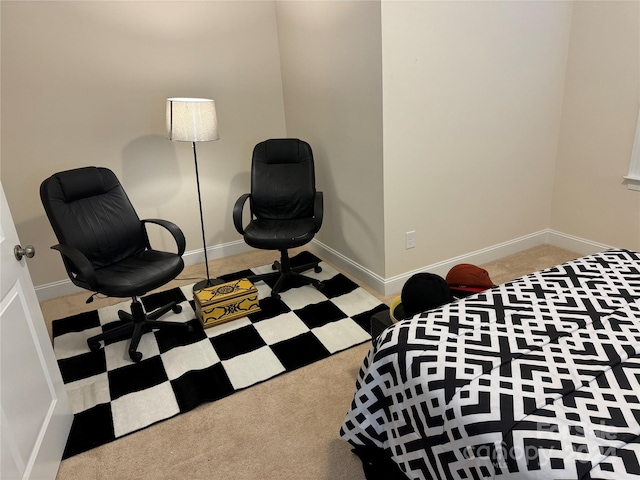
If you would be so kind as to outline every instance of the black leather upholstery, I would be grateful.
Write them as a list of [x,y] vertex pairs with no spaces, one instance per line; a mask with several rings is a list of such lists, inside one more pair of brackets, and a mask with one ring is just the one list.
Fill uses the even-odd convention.
[[[272,288],[272,295],[275,296],[286,287],[286,281],[294,279],[301,282],[320,286],[319,281],[303,276],[299,273],[312,268],[320,272],[320,267],[316,263],[290,268],[287,250],[304,245],[311,241],[322,225],[323,215],[323,194],[316,191],[313,153],[308,143],[297,139],[270,139],[256,145],[253,152],[251,175],[251,193],[244,194],[236,202],[233,213],[234,225],[247,244],[255,248],[281,251],[281,261],[273,263],[276,273],[251,277],[254,281],[277,277],[277,282]],[[243,210],[248,199],[252,218],[247,225],[243,225]]]
[[[43,205],[59,244],[52,247],[60,252],[69,277],[73,283],[82,288],[111,297],[133,297],[132,312],[141,311],[143,316],[135,317],[126,312],[119,312],[120,318],[132,325],[125,324],[119,332],[99,335],[90,339],[88,343],[94,349],[99,347],[99,341],[114,339],[119,335],[132,336],[129,352],[132,359],[138,360],[142,357],[136,350],[144,328],[186,327],[184,323],[154,322],[158,317],[170,310],[179,311],[179,305],[170,304],[148,315],[143,312],[136,298],[173,280],[184,268],[182,257],[186,245],[184,236],[179,228],[169,221],[157,219],[140,220],[120,183],[114,173],[106,168],[86,167],[53,174],[41,184],[40,193]],[[169,230],[176,243],[177,253],[154,250],[150,246],[146,228],[147,224],[156,224]]]

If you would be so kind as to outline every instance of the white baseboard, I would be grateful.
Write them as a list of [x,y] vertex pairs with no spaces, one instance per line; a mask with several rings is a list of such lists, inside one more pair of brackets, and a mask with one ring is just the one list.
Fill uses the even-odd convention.
[[64,296],[88,291],[76,286],[69,280],[58,281],[49,283],[42,285],[35,286],[35,289],[38,301],[40,302]]
[[547,232],[547,239],[545,243],[561,248],[585,255],[589,255],[614,247],[612,246],[592,241],[553,230],[549,229]]
[[309,251],[332,264],[342,271],[358,279],[378,292],[384,292],[384,288],[385,282],[384,278],[357,263],[315,239],[309,245]]
[[[211,247],[207,247],[207,254],[208,260],[218,259],[241,253],[244,253],[253,250],[252,247],[248,246],[242,239]],[[202,249],[186,252],[183,255],[183,260],[186,266],[197,265],[195,264],[204,263],[204,253]]]
[[310,244],[310,250],[384,295],[392,295],[400,292],[405,282],[413,275],[420,272],[430,272],[444,277],[452,267],[460,263],[481,264],[487,263],[543,244],[547,244],[573,251],[582,255],[587,255],[610,248],[609,246],[549,229],[546,229],[486,248],[439,262],[392,277],[386,279],[365,268],[327,246],[315,240]]
[[[444,277],[453,266],[462,263],[480,264],[487,263],[542,244],[547,244],[573,251],[582,255],[587,255],[610,248],[609,246],[549,229],[545,229],[528,235],[449,259],[386,279],[350,259],[315,239],[309,245],[309,250],[384,295],[391,295],[400,292],[407,279],[417,272],[430,272]],[[83,291],[68,280],[64,280],[35,287],[39,302]],[[247,246],[242,239],[229,243],[207,248],[207,257],[212,260],[250,251],[251,247]],[[204,254],[201,249],[184,253],[183,257],[186,267],[204,262]]]

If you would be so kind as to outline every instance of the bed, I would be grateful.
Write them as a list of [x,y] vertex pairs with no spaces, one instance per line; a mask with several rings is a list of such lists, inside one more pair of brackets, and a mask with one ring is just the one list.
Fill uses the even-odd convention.
[[375,340],[360,369],[354,398],[340,431],[341,437],[359,450],[377,451],[391,460],[408,479],[630,479],[640,480],[640,252],[611,249],[543,270],[392,325]]

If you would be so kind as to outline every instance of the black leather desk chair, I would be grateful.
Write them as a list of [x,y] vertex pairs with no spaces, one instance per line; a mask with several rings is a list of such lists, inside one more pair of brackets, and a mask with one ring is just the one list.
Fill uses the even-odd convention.
[[[305,276],[300,273],[313,268],[317,274],[322,269],[316,262],[292,268],[287,250],[304,245],[311,241],[322,225],[323,215],[323,193],[316,191],[313,153],[308,143],[297,139],[270,139],[256,145],[253,152],[251,174],[251,193],[244,194],[237,200],[233,210],[233,219],[236,230],[243,236],[246,243],[254,248],[280,251],[280,261],[274,262],[273,268],[276,272],[250,277],[251,282],[278,278],[272,289],[271,295],[277,298],[291,280],[304,284],[310,284],[319,288],[321,284],[317,279]],[[246,200],[249,200],[251,219],[247,225],[243,226],[243,213]]]
[[[173,280],[185,268],[181,257],[185,249],[185,239],[180,229],[173,223],[157,219],[140,220],[121,185],[113,172],[105,168],[86,167],[53,174],[41,184],[40,193],[42,202],[59,244],[52,247],[60,252],[69,277],[74,284],[82,288],[111,297],[132,297],[131,313],[122,310],[117,313],[123,324],[87,340],[91,350],[99,350],[101,341],[130,337],[129,356],[135,362],[139,362],[143,355],[136,350],[142,335],[152,329],[188,328],[187,324],[179,322],[157,322],[158,318],[171,310],[178,313],[182,308],[174,302],[160,308],[151,313],[145,313],[138,297]],[[151,249],[145,226],[150,223],[157,224],[169,230],[176,242],[177,254]]]

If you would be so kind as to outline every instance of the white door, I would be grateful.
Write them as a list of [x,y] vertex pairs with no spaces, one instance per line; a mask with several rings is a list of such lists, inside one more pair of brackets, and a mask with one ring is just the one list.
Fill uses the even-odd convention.
[[55,478],[72,422],[71,408],[26,263],[27,257],[17,260],[13,247],[20,244],[3,189],[0,183],[1,197],[0,236],[0,291],[1,295],[0,318],[0,480],[37,479],[47,480]]

